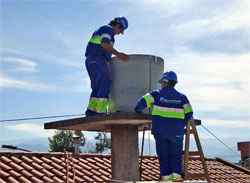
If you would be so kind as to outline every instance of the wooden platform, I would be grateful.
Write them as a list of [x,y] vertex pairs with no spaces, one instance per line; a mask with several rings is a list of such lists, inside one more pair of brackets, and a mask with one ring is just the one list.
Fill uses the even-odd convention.
[[[125,113],[114,113],[110,115],[97,116],[91,117],[85,117],[75,118],[57,121],[45,123],[44,125],[44,129],[57,129],[72,130],[93,131],[102,131],[109,132],[111,131],[111,127],[118,126],[137,126],[139,131],[143,130],[144,127],[147,131],[148,130],[150,129],[151,121],[151,116],[147,114]],[[201,121],[196,119],[195,122],[196,125],[200,125]]]
[[85,117],[75,118],[57,121],[45,123],[44,125],[44,129],[60,129],[90,131],[104,131],[109,132],[111,131],[111,127],[118,126],[137,126],[139,131],[140,130],[144,129],[142,128],[149,129],[151,123],[151,116],[146,114],[126,113],[112,113],[114,114],[98,116],[90,117]]

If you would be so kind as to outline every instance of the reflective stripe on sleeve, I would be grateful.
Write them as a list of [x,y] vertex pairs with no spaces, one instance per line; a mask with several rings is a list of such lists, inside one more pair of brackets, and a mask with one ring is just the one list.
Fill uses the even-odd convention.
[[183,105],[184,111],[185,114],[192,112],[193,112],[192,107],[190,104],[185,104]]
[[92,36],[90,40],[89,41],[90,43],[95,44],[101,44],[101,38],[102,40],[101,36]]
[[145,99],[145,100],[148,108],[152,107],[154,102],[154,100],[153,96],[149,93],[148,93],[142,97]]

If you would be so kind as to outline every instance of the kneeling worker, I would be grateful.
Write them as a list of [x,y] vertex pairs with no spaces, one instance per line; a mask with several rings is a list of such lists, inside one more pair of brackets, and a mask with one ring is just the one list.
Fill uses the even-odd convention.
[[161,180],[166,181],[173,181],[181,179],[182,167],[182,155],[183,145],[184,129],[186,122],[193,119],[193,113],[192,108],[186,96],[180,93],[174,88],[177,82],[177,76],[174,71],[170,71],[163,74],[161,79],[158,81],[161,85],[161,89],[152,91],[152,92],[145,95],[139,100],[135,108],[136,113],[140,113],[146,108],[151,108],[152,122],[152,129],[151,131],[154,136],[156,144],[156,150],[159,161],[160,167],[160,172]]

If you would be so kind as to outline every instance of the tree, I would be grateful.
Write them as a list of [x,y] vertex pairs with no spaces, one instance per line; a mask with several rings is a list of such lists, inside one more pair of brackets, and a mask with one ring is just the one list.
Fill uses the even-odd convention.
[[[73,131],[67,130],[56,130],[55,136],[54,134],[51,138],[48,138],[49,142],[49,151],[52,152],[64,152],[65,150],[70,152],[74,152],[74,142],[73,135],[74,135]],[[80,144],[82,147],[85,143],[85,138],[83,133],[81,131],[80,136]]]
[[102,132],[98,132],[98,135],[94,138],[97,140],[96,145],[96,151],[97,153],[101,153],[104,152],[105,148],[106,148],[110,149],[111,147],[111,138],[109,138],[107,137],[107,133]]

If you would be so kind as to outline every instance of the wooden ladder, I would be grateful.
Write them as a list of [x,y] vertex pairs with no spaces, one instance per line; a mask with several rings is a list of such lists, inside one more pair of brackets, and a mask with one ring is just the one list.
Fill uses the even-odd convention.
[[[206,178],[208,183],[210,183],[210,179],[209,177],[207,165],[205,161],[204,155],[199,138],[196,127],[196,125],[200,125],[202,121],[198,120],[192,120],[188,122],[187,123],[185,131],[185,140],[184,159],[184,180],[187,180],[191,178],[194,179],[200,179],[204,177]],[[199,174],[195,174],[191,177],[188,171],[188,166],[189,158],[191,153],[200,157],[197,159],[201,160],[203,169],[204,171],[204,175],[203,173]],[[194,136],[194,137],[198,151],[192,152],[189,151],[190,139],[190,134],[193,134]]]

